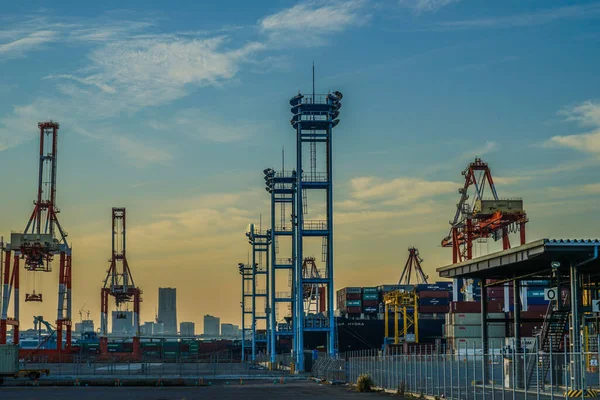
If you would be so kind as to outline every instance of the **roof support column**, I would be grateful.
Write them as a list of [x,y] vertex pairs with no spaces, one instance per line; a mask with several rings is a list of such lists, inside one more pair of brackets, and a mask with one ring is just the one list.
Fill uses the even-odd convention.
[[487,280],[482,278],[481,283],[481,325],[482,347],[482,354],[484,358],[484,363],[483,376],[482,378],[484,382],[487,381],[487,369],[488,361],[487,357],[489,340],[488,336],[487,313],[488,309],[487,304]]
[[515,341],[514,346],[514,350],[517,355],[515,359],[517,363],[515,370],[515,376],[514,378],[516,388],[524,388],[523,373],[523,362],[519,362],[519,358],[518,354],[522,352],[521,340],[520,331],[520,314],[521,310],[520,293],[520,281],[515,275],[513,282],[513,290],[514,324],[514,335]]
[[570,300],[571,308],[571,321],[570,338],[572,358],[571,359],[571,388],[576,389],[584,389],[581,387],[581,369],[580,336],[579,313],[579,273],[577,267],[571,263],[570,268],[570,276],[571,296]]

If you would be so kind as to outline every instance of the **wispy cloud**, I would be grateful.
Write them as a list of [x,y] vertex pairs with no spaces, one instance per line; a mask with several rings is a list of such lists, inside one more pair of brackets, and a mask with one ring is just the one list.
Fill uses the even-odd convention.
[[351,194],[352,198],[362,201],[375,201],[380,202],[384,205],[397,205],[408,204],[423,198],[429,199],[438,195],[456,192],[457,186],[456,182],[438,181],[430,181],[414,178],[397,178],[389,180],[385,180],[375,177],[359,177],[351,180]]
[[117,114],[125,110],[134,112],[141,108],[169,103],[187,95],[192,87],[199,87],[209,85],[219,85],[233,78],[239,70],[241,64],[265,46],[257,42],[250,42],[236,48],[226,49],[227,37],[217,37],[208,39],[180,38],[159,35],[157,36],[111,42],[94,51],[90,56],[92,65],[86,69],[93,72],[86,76],[65,75],[61,77],[89,86],[95,86],[101,90],[97,93],[73,89],[69,91],[78,103],[95,105],[99,103],[108,107],[105,112]]
[[314,0],[302,3],[268,16],[259,21],[260,30],[270,36],[274,45],[293,43],[297,46],[307,45],[318,45],[324,43],[324,37],[329,34],[341,32],[351,27],[365,24],[371,18],[364,8],[366,0]]
[[411,8],[416,14],[420,14],[428,12],[435,12],[451,4],[459,2],[461,0],[399,0],[399,4],[402,6]]
[[45,44],[57,40],[58,32],[50,30],[40,30],[28,34],[15,40],[0,44],[0,56],[5,57],[18,57],[22,56],[27,52],[40,48]]
[[142,167],[151,164],[165,164],[172,160],[172,154],[160,146],[154,146],[143,140],[137,139],[130,135],[126,135],[115,130],[106,127],[98,131],[104,132],[101,134],[93,133],[87,130],[77,126],[72,126],[71,129],[76,132],[92,139],[106,142],[115,150],[120,152],[125,155],[127,163],[135,166]]
[[493,17],[443,22],[439,25],[441,28],[452,29],[463,29],[510,28],[534,26],[547,24],[566,19],[573,19],[596,18],[600,13],[600,4],[584,4],[582,5],[574,5],[541,10],[532,12],[506,16]]
[[186,109],[177,112],[175,116],[165,121],[150,121],[149,124],[153,129],[162,130],[176,130],[192,138],[206,140],[219,143],[228,143],[245,139],[255,134],[261,130],[262,126],[256,123],[247,121],[233,121],[230,119],[226,120],[215,115],[200,109]]
[[600,156],[600,103],[592,101],[587,101],[570,108],[566,108],[560,111],[559,115],[563,116],[568,121],[572,121],[583,127],[589,127],[593,128],[589,133],[566,135],[562,136],[558,135],[551,138],[543,144],[547,147],[565,147],[596,156]]

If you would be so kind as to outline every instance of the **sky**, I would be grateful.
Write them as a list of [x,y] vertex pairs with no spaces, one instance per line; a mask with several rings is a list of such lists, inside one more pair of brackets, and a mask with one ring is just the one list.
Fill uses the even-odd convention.
[[[344,94],[341,121],[334,132],[335,288],[397,283],[410,246],[419,247],[424,269],[434,281],[436,268],[451,263],[451,250],[440,246],[459,199],[457,190],[463,183],[461,172],[476,155],[489,163],[500,197],[522,197],[530,220],[526,238],[598,238],[600,187],[600,82],[597,75],[600,58],[600,1],[549,2],[544,0],[445,0],[185,1],[26,2],[0,1],[0,168],[2,172],[0,232],[6,239],[12,231],[22,231],[31,212],[37,184],[37,122],[51,119],[59,122],[58,195],[59,217],[73,247],[73,320],[79,321],[78,310],[90,310],[92,319],[99,319],[100,290],[110,258],[110,213],[113,206],[128,207],[128,257],[135,283],[143,289],[142,322],[154,319],[158,287],[177,287],[178,321],[194,321],[201,331],[203,314],[220,315],[222,322],[240,323],[240,280],[236,263],[246,261],[249,249],[244,233],[249,222],[268,224],[269,198],[264,189],[263,168],[281,168],[283,147],[288,170],[294,162],[295,131],[290,127],[289,97],[311,90],[311,66],[315,64],[317,93],[338,90]],[[36,286],[48,300],[41,304],[21,303],[21,323],[28,328],[36,314],[54,321],[58,268],[37,278],[21,273],[21,295]],[[497,243],[477,244],[475,255],[499,249]]]

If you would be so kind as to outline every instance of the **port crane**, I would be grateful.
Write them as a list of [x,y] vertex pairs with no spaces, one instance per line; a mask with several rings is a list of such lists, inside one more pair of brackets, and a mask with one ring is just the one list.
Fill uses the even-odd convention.
[[413,271],[414,271],[417,284],[428,284],[428,277],[422,269],[421,264],[424,260],[420,257],[418,249],[414,247],[411,247],[407,250],[409,251],[409,256],[406,263],[402,273],[399,281],[399,285],[408,285],[411,283],[411,279]]
[[[72,263],[71,259],[72,249],[67,240],[67,234],[58,220],[59,209],[56,205],[57,159],[59,123],[52,121],[38,123],[40,143],[39,148],[39,166],[37,196],[34,202],[34,209],[25,228],[23,233],[12,233],[10,245],[6,246],[4,258],[2,305],[2,316],[0,320],[0,344],[6,344],[8,325],[13,326],[13,344],[19,344],[19,274],[22,259],[25,271],[33,273],[47,273],[52,271],[52,264],[55,257],[59,255],[59,270],[58,301],[56,325],[57,343],[57,353],[62,353],[62,344],[63,330],[66,331],[66,348],[71,349],[71,298],[72,282],[71,277]],[[25,302],[43,302],[42,293],[37,293],[34,286],[33,292],[25,294]],[[8,317],[9,304],[12,298],[14,310],[12,319]]]
[[[458,191],[460,198],[454,218],[450,223],[451,227],[448,235],[441,242],[442,246],[452,248],[453,254],[453,264],[472,259],[473,255],[473,242],[478,241],[484,241],[491,237],[495,240],[502,240],[504,250],[511,248],[509,234],[519,232],[521,245],[525,244],[526,238],[525,225],[528,221],[521,199],[499,199],[489,166],[478,157],[461,172],[465,179],[465,183]],[[474,193],[472,205],[467,202],[471,197],[468,190],[473,189]],[[486,187],[491,193],[491,199],[486,199]]]
[[[112,255],[109,261],[110,265],[101,292],[100,344],[100,350],[103,355],[108,354],[108,300],[109,296],[114,297],[117,308],[120,312],[121,306],[132,302],[134,310],[133,317],[133,326],[134,330],[133,345],[133,351],[134,357],[138,357],[140,353],[140,326],[139,322],[140,304],[142,300],[141,296],[142,292],[140,288],[136,287],[133,279],[126,255],[126,209],[123,207],[114,207],[112,210]],[[125,315],[119,312],[119,316]]]

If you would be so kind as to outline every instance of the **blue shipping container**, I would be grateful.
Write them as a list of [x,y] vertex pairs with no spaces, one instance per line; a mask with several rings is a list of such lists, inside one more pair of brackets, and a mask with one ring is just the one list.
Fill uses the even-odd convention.
[[529,280],[527,281],[522,281],[522,284],[524,284],[528,286],[534,286],[538,287],[543,286],[548,286],[550,282],[549,280]]
[[379,298],[379,297],[378,293],[366,293],[364,294],[363,295],[363,300],[378,300]]
[[419,301],[419,305],[428,306],[445,305],[449,305],[449,298],[420,298]]
[[378,308],[376,307],[364,307],[363,312],[366,313],[376,313],[378,312]]
[[378,289],[375,287],[367,287],[363,288],[363,293],[377,293]]
[[527,294],[528,298],[541,297],[543,298],[544,296],[544,291],[542,290],[535,290],[529,289],[527,292]]
[[416,285],[416,290],[417,292],[424,291],[448,291],[452,289],[452,286],[450,282],[450,285],[444,283],[440,284],[436,283],[437,284],[422,284]]
[[362,303],[361,300],[347,300],[346,302],[346,306],[351,307],[360,307]]
[[527,300],[527,304],[530,305],[546,305],[550,302],[546,300],[542,297],[528,297]]

